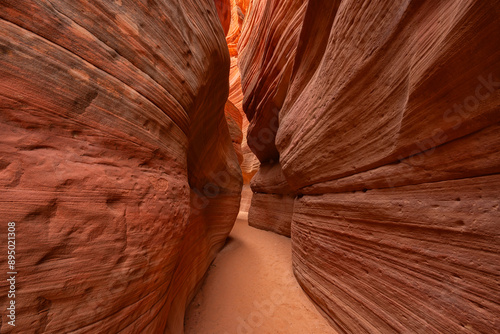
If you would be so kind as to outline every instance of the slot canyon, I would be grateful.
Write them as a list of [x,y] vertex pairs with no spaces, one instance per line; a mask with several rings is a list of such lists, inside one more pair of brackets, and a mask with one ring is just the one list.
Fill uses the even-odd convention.
[[0,0],[0,308],[0,333],[292,334],[367,333],[500,333],[500,1],[494,0],[237,0]]

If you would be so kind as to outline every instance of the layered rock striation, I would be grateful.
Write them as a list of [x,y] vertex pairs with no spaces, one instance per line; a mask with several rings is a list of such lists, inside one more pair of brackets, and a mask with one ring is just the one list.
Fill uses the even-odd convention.
[[[224,107],[228,95],[229,55],[214,1],[204,0],[175,2],[165,1],[35,1],[6,1],[0,3],[0,186],[1,237],[6,241],[7,221],[15,221],[18,281],[16,300],[18,319],[14,328],[2,319],[0,331],[4,333],[42,332],[47,333],[181,333],[185,307],[217,252],[223,245],[238,212],[242,181],[241,173],[224,114]],[[7,308],[6,281],[2,281],[0,307]],[[1,256],[0,266],[6,269],[6,256]]]
[[258,160],[249,147],[247,141],[247,134],[249,122],[243,111],[242,102],[243,104],[243,94],[241,86],[241,81],[240,70],[238,66],[238,59],[239,55],[237,46],[241,35],[243,25],[251,4],[249,0],[230,0],[231,19],[226,39],[230,55],[231,62],[229,80],[229,95],[228,100],[240,114],[241,120],[240,128],[242,132],[242,138],[240,142],[240,149],[241,155],[240,164],[245,185],[249,184],[251,179],[257,171],[259,164]]
[[[306,7],[306,1],[254,1],[244,23],[242,34],[238,45],[239,55],[238,60],[242,78],[242,88],[244,93],[243,108],[250,122],[247,131],[247,138],[248,145],[260,162],[261,167],[250,183],[254,194],[249,212],[249,225],[262,228],[290,236],[290,226],[294,195],[288,186],[286,180],[282,174],[279,160],[280,156],[275,144],[275,139],[278,128],[278,114],[285,100],[293,67],[295,54],[299,38],[300,30]],[[280,208],[273,211],[272,207]]]
[[497,23],[500,9],[496,1],[451,1],[391,1],[254,1],[244,26],[239,46],[245,112],[249,118],[248,143],[263,165],[251,183],[254,196],[248,219],[251,225],[287,234],[283,226],[291,225],[294,274],[304,289],[325,313],[339,332],[352,333],[496,332],[500,326],[500,288],[500,237],[497,226],[500,221],[500,157],[498,151],[500,140],[500,27]]
[[[229,76],[229,95],[226,104],[225,112],[229,127],[233,145],[237,153],[242,172],[244,187],[243,186],[240,208],[240,212],[244,213],[248,213],[252,197],[252,192],[249,185],[252,178],[257,172],[259,165],[259,161],[249,147],[247,141],[247,134],[249,122],[242,108],[243,96],[241,85],[240,71],[238,65],[238,57],[239,55],[237,46],[241,35],[242,27],[251,4],[249,0],[229,0],[224,9],[217,7],[222,26],[227,25],[226,40],[228,46],[231,62]],[[226,22],[222,15],[225,11],[230,12],[230,20]]]

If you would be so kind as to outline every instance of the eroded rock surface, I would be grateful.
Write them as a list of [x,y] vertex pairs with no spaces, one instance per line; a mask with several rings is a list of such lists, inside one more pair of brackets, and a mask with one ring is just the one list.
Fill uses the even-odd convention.
[[[223,110],[228,94],[229,55],[214,1],[207,0],[187,1],[134,1],[7,1],[0,3],[0,186],[1,237],[6,241],[7,221],[15,221],[17,229],[18,278],[16,299],[18,319],[15,327],[8,326],[4,317],[0,332],[89,333],[178,333],[182,331],[185,306],[232,227],[238,211],[242,179]],[[2,280],[0,305],[4,310],[7,304],[6,283]],[[6,269],[6,256],[1,256],[0,266]]]
[[240,129],[242,133],[242,140],[239,141],[240,144],[236,151],[241,153],[240,161],[240,165],[242,172],[244,184],[248,185],[250,181],[257,171],[259,166],[259,161],[249,147],[247,143],[247,134],[249,122],[243,111],[242,102],[243,104],[243,94],[241,86],[241,81],[240,70],[238,66],[238,59],[239,55],[237,46],[241,35],[243,25],[249,8],[251,4],[249,0],[230,0],[230,6],[231,18],[229,28],[226,36],[226,40],[228,47],[231,61],[229,79],[229,94],[228,101],[232,106],[233,113],[237,110],[240,114],[241,120]]
[[[249,214],[250,225],[276,231],[286,217],[290,220],[294,268],[297,279],[315,302],[323,309],[339,332],[355,333],[496,332],[500,326],[500,267],[500,237],[496,228],[500,221],[498,176],[500,172],[499,142],[500,102],[500,7],[496,1],[408,1],[404,2],[369,1],[254,1],[244,25],[239,47],[245,111],[251,123],[248,132],[248,143],[263,165],[252,181],[254,199]],[[289,213],[283,214],[284,205],[277,205],[278,195],[295,197]]]
[[[243,29],[238,47],[239,53],[239,66],[242,77],[242,87],[244,94],[243,107],[247,117],[250,121],[247,131],[246,139],[249,147],[261,163],[261,168],[252,180],[251,185],[253,193],[259,193],[258,198],[253,199],[249,212],[249,222],[251,226],[268,229],[289,236],[293,204],[289,200],[293,197],[281,172],[278,152],[275,145],[275,139],[278,128],[278,113],[282,106],[287,92],[293,67],[293,62],[306,5],[306,1],[254,1],[244,23]],[[273,213],[266,213],[273,205],[281,208]],[[277,171],[272,176],[267,171]],[[275,178],[276,174],[281,174],[281,178]],[[289,191],[289,196],[281,196]]]

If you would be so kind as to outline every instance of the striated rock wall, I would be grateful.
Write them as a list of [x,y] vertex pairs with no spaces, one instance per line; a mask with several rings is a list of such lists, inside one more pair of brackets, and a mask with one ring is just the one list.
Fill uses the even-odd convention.
[[[285,219],[290,219],[294,274],[304,289],[325,313],[336,330],[345,333],[419,333],[496,332],[500,326],[500,267],[500,236],[498,230],[500,219],[500,155],[500,27],[498,23],[500,8],[497,1],[324,1],[255,1],[244,27],[239,46],[245,111],[251,121],[248,138],[249,144],[264,165],[252,181],[254,199],[249,215],[250,225],[277,231]],[[293,196],[292,213],[282,214],[283,206],[276,206],[277,194]],[[259,151],[265,132],[276,137]],[[268,122],[275,114],[280,118],[274,125]],[[304,14],[299,15],[300,2],[305,4]],[[271,10],[281,6],[288,10]]]
[[[294,62],[294,58],[301,26],[306,6],[306,1],[253,1],[251,9],[246,18],[238,47],[240,56],[238,60],[242,78],[242,88],[244,93],[243,108],[250,122],[248,127],[246,139],[249,147],[261,163],[261,168],[251,182],[251,186],[254,196],[249,212],[249,225],[274,231],[289,236],[293,204],[292,195],[282,196],[291,190],[287,187],[287,182],[282,175],[279,161],[280,157],[275,145],[275,139],[278,128],[278,113],[283,104],[289,84]],[[272,213],[267,211],[274,206],[281,208]],[[275,186],[272,182],[282,182]],[[281,174],[281,178],[275,176]],[[273,174],[273,176],[263,174]]]
[[248,185],[251,179],[257,171],[259,166],[258,160],[248,146],[246,138],[249,124],[248,120],[243,111],[242,107],[243,95],[241,85],[240,71],[238,65],[238,51],[237,46],[240,38],[242,26],[246,17],[246,14],[251,4],[249,0],[216,0],[216,3],[220,21],[224,29],[225,35],[230,57],[229,88],[229,95],[226,103],[225,112],[228,122],[231,136],[238,158],[242,172],[244,185]]
[[[18,278],[16,300],[18,318],[15,327],[7,326],[7,318],[2,319],[0,332],[5,333],[161,333],[182,333],[185,306],[229,232],[238,212],[242,181],[240,169],[223,112],[228,93],[229,56],[214,2],[205,0],[175,2],[167,1],[35,1],[7,1],[0,3],[0,187],[1,238],[6,241],[7,221],[15,221]],[[7,308],[7,285],[4,279],[0,285],[0,307]],[[0,257],[0,267],[7,268],[5,255]]]
[[241,86],[241,82],[240,71],[238,65],[238,50],[237,46],[241,35],[242,27],[246,18],[246,14],[251,4],[249,0],[230,0],[231,19],[226,39],[228,46],[231,61],[229,79],[229,93],[228,102],[232,104],[233,110],[237,110],[240,114],[241,120],[240,128],[242,132],[242,140],[239,141],[240,145],[239,152],[241,152],[240,163],[244,184],[248,185],[251,179],[258,170],[259,162],[248,146],[247,141],[247,133],[249,124],[248,120],[243,111],[242,105],[243,99],[243,94]]
[[227,100],[225,104],[224,110],[228,128],[235,152],[236,152],[239,164],[241,165],[243,161],[243,155],[241,145],[242,145],[243,135],[242,129],[243,123],[243,118],[239,109],[235,107],[233,103]]

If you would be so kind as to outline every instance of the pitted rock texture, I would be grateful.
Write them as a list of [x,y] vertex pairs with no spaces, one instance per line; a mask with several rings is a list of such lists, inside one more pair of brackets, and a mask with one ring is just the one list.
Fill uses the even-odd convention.
[[[262,196],[288,195],[294,197],[290,219],[294,270],[298,281],[331,321],[333,327],[343,333],[419,333],[498,332],[500,316],[500,237],[495,227],[499,221],[500,189],[498,182],[500,159],[498,154],[500,114],[500,7],[495,0],[441,1],[261,1],[255,0],[247,16],[239,46],[245,112],[250,120],[248,143],[263,165],[252,181],[252,190]],[[256,199],[250,209],[249,224],[271,230],[283,215],[281,207],[275,209],[269,201]]]
[[[10,327],[3,317],[0,333],[178,333],[182,331],[185,306],[232,227],[238,211],[242,182],[240,169],[224,115],[224,107],[228,94],[229,55],[214,1],[136,1],[5,1],[0,4],[0,185],[1,238],[6,241],[7,221],[15,221],[17,230],[17,326]],[[0,305],[4,310],[7,304],[6,283],[2,280]],[[4,254],[0,259],[0,267],[6,268],[6,258]]]

